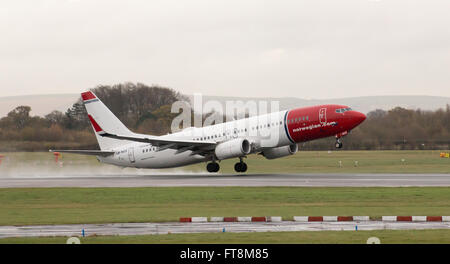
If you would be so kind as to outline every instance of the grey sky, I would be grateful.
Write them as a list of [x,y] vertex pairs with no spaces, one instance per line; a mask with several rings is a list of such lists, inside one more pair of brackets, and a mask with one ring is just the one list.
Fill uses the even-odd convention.
[[231,0],[222,1],[204,0],[119,1],[105,0],[0,0],[0,86],[1,96],[50,93],[68,93],[79,92],[100,84],[111,84],[128,81],[168,86],[186,94],[198,92],[210,95],[321,98],[346,97],[370,95],[433,95],[450,96],[450,1],[424,0],[328,0],[295,1]]

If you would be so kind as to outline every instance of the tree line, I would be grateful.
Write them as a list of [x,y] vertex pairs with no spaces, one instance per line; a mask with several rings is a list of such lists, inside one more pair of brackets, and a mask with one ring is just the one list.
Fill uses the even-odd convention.
[[[411,110],[398,107],[388,111],[376,110],[367,114],[367,119],[344,138],[344,149],[367,150],[396,149],[449,149],[450,143],[450,106],[436,111]],[[0,151],[44,151],[50,148],[84,148],[91,149],[98,148],[97,143],[89,122],[81,98],[64,112],[54,111],[42,117],[29,115],[32,109],[28,106],[19,106],[8,113],[6,117],[0,118]],[[110,86],[104,85],[91,89],[120,120],[128,127],[136,132],[157,135],[169,134],[172,120],[179,113],[171,113],[171,106],[176,100],[189,101],[186,97],[172,89],[158,86],[149,86],[139,83],[125,83]],[[334,138],[329,138],[300,144],[300,148],[306,150],[326,150],[334,148]],[[213,112],[202,116],[203,120]]]
[[[6,117],[0,118],[0,151],[30,151],[47,150],[51,148],[98,148],[96,140],[91,128],[81,97],[73,105],[64,112],[54,111],[42,117],[29,115],[32,109],[28,106],[19,106],[8,113]],[[139,83],[124,83],[110,86],[104,85],[91,89],[120,120],[127,126],[137,132],[159,135],[167,133],[171,125],[171,121],[177,114],[171,114],[171,106],[173,102],[180,100],[188,101],[186,97],[172,89],[158,86],[149,86]]]
[[[435,111],[412,110],[399,107],[386,111],[384,110],[376,110],[368,113],[367,118],[362,124],[350,132],[350,134],[343,139],[345,149],[366,150],[406,150],[429,149],[439,149],[441,150],[450,148],[450,107],[448,104],[445,109],[439,109]],[[308,142],[302,145],[304,149],[329,149],[333,144],[334,140],[333,137],[312,142]]]

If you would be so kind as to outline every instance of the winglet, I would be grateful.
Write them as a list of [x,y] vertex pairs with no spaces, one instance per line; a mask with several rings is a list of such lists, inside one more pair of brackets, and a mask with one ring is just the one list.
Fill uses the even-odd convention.
[[81,94],[83,101],[85,101],[95,99],[97,98],[92,92],[88,91],[89,92],[85,92],[81,93]]
[[100,133],[106,133],[103,130],[94,119],[91,115],[88,115],[89,118],[91,123],[94,128],[95,132]]

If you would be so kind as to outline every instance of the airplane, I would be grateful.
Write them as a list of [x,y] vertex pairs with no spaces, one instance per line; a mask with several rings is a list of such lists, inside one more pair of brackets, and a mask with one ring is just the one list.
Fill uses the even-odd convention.
[[270,160],[295,154],[298,150],[299,143],[332,136],[336,138],[335,147],[339,149],[343,146],[341,139],[366,119],[365,115],[346,106],[333,104],[304,107],[270,113],[203,127],[191,127],[178,132],[161,136],[157,136],[135,133],[131,131],[111,112],[93,92],[89,91],[81,94],[90,121],[101,150],[48,150],[52,152],[61,152],[96,156],[100,162],[124,167],[145,168],[173,168],[197,163],[206,162],[206,168],[208,172],[218,172],[220,168],[219,161],[235,158],[239,159],[234,168],[236,172],[247,172],[247,165],[242,159],[251,154],[260,154]]

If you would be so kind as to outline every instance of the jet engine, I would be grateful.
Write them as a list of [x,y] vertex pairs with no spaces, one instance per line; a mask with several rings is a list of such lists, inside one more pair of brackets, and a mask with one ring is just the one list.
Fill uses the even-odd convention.
[[262,154],[265,158],[270,159],[274,159],[291,155],[295,154],[298,150],[298,146],[297,144],[293,144],[291,145],[274,148],[267,149],[262,152]]
[[250,143],[247,139],[239,138],[235,139],[218,144],[215,149],[215,153],[216,157],[220,160],[231,158],[244,156],[250,153],[251,151],[251,147]]

